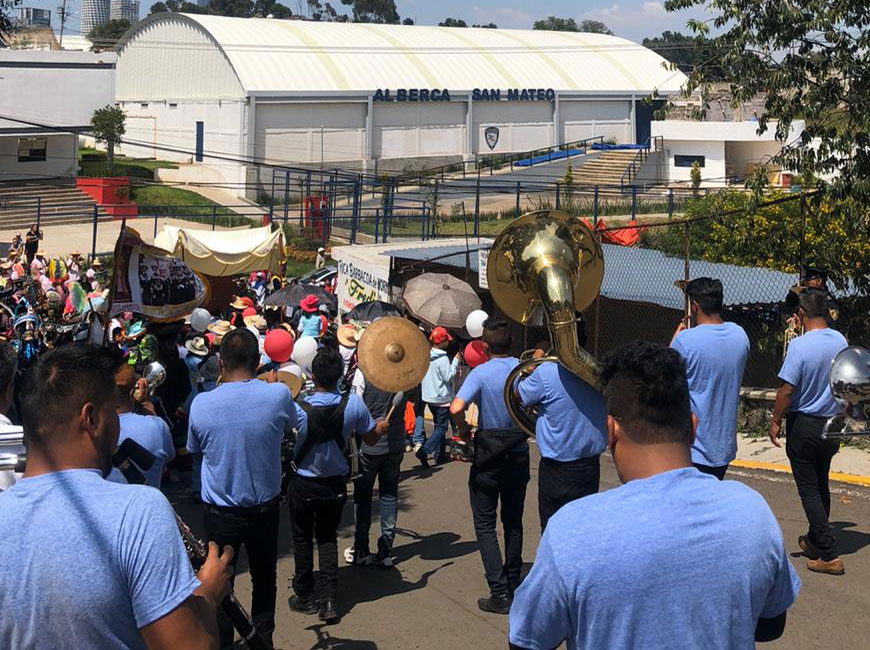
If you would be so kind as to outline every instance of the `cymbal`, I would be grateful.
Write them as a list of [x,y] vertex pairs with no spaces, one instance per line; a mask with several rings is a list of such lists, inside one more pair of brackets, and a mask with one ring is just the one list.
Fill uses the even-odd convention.
[[429,344],[420,329],[411,322],[401,317],[390,316],[380,318],[367,327],[360,340],[357,348],[359,365],[367,381],[379,389],[388,392],[407,391],[417,386],[426,374],[429,364]]
[[[277,373],[278,382],[285,384],[290,391],[293,398],[295,399],[298,395],[303,385],[303,382],[301,378],[290,372],[285,370],[279,370]],[[268,381],[270,373],[266,372],[258,376],[259,380]]]

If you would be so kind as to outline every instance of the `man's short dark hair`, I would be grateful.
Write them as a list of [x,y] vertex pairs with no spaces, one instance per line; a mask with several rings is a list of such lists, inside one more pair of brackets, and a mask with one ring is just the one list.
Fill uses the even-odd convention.
[[322,347],[312,361],[312,373],[316,384],[323,388],[334,388],[343,373],[343,361],[339,352],[333,348],[329,347]]
[[686,291],[690,299],[698,304],[700,308],[705,314],[712,315],[721,313],[723,305],[723,286],[720,280],[707,277],[700,277],[690,281],[687,285]]
[[621,422],[623,428],[630,439],[640,444],[678,443],[691,444],[692,426],[689,393],[685,364],[678,352],[662,345],[645,341],[634,341],[612,351],[604,358],[601,378],[604,385],[609,414]]
[[828,312],[828,299],[826,290],[818,288],[806,288],[801,291],[799,297],[799,305],[808,318],[821,318],[826,316]]
[[249,329],[243,328],[231,331],[224,335],[220,347],[220,357],[225,368],[229,371],[244,370],[255,373],[259,364],[260,358],[259,344],[256,336]]
[[117,400],[117,389],[115,383],[115,373],[118,367],[119,355],[110,349],[85,343],[74,343],[61,346],[41,356],[35,365],[26,373],[21,393],[21,412],[26,444],[44,444],[57,428],[79,413],[86,403],[92,403],[99,408],[109,400]]
[[0,343],[0,395],[5,394],[10,384],[14,383],[16,378],[18,365],[18,353],[10,343],[4,341]]
[[495,316],[486,319],[483,324],[483,334],[482,339],[488,346],[491,352],[498,355],[509,354],[512,342],[512,334],[509,326],[505,319]]

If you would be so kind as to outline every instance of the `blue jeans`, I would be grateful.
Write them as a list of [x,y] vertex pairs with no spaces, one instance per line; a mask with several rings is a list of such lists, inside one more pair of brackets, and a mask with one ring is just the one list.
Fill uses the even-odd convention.
[[403,456],[403,452],[393,454],[375,455],[362,453],[360,464],[361,475],[354,483],[355,528],[354,547],[357,552],[369,550],[369,536],[372,514],[372,502],[374,482],[378,480],[381,537],[389,548],[393,546],[398,510],[398,492],[400,468]]
[[413,434],[412,441],[415,445],[419,444],[421,445],[425,442],[424,427],[424,419],[423,415],[418,415],[415,419],[415,426]]
[[428,455],[432,456],[436,462],[443,462],[446,458],[446,446],[445,435],[447,430],[449,419],[449,407],[445,407],[429,404],[428,407],[433,416],[434,426],[432,434],[423,446],[423,451]]

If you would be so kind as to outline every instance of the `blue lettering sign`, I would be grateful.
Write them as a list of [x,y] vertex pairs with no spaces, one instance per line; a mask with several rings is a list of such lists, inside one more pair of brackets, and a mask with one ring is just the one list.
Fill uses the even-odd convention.
[[[407,102],[451,101],[449,89],[401,88],[395,90],[395,94],[389,89],[376,89],[371,100],[378,102]],[[555,89],[533,88],[527,89],[506,89],[505,97],[506,101],[554,101],[556,97]],[[503,97],[502,90],[497,88],[476,88],[471,91],[471,101],[502,101]]]

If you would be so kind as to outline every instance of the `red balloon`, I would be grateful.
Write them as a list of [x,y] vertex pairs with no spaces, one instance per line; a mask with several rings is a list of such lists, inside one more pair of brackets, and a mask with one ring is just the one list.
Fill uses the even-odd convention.
[[253,307],[248,307],[243,310],[242,315],[243,319],[248,317],[257,315],[257,310]]
[[489,360],[489,356],[481,340],[472,340],[466,347],[464,351],[464,357],[467,364],[472,368],[474,368]]
[[278,363],[286,363],[291,357],[294,345],[294,340],[292,335],[286,330],[281,328],[269,331],[266,335],[264,343],[264,350],[272,361]]

